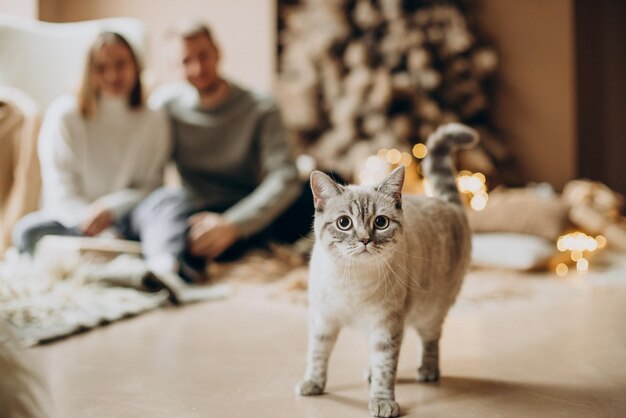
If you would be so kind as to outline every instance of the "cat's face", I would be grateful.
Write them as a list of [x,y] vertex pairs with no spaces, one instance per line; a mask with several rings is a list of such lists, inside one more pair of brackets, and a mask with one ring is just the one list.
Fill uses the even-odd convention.
[[316,239],[332,254],[343,261],[352,260],[366,262],[391,252],[399,241],[402,233],[401,191],[404,180],[404,166],[397,169],[376,187],[341,186],[324,174],[316,171],[311,177],[311,186],[313,191],[316,211],[315,218]]

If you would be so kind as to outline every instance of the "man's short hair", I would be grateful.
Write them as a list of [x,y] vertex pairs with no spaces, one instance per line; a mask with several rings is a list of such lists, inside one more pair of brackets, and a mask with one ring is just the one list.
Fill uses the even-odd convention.
[[184,40],[192,38],[198,36],[206,36],[213,43],[213,38],[210,29],[208,25],[202,22],[196,21],[183,21],[175,28],[174,35],[180,39]]

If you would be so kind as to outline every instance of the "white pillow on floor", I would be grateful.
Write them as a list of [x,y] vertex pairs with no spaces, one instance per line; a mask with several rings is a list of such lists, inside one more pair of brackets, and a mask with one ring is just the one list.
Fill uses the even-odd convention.
[[545,267],[554,254],[556,246],[547,239],[531,235],[512,233],[474,233],[472,240],[473,249],[472,252],[472,265],[479,267],[483,267],[500,268],[522,270],[530,270]]

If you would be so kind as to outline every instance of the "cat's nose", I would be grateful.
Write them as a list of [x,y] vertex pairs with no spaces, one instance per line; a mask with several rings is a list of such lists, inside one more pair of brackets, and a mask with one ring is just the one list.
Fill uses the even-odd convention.
[[366,245],[370,242],[370,238],[368,237],[360,239],[361,242],[365,245]]

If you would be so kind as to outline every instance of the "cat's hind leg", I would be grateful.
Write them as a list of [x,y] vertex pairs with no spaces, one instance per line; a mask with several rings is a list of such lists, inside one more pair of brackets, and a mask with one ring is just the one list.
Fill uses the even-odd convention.
[[418,327],[417,329],[422,341],[422,347],[421,364],[417,371],[417,381],[426,383],[438,381],[440,377],[439,360],[439,342],[441,334],[441,328],[439,327],[436,331],[423,329]]
[[421,365],[418,369],[417,376],[417,380],[425,383],[438,381],[440,377],[439,362],[439,340],[424,341],[422,345],[423,348]]
[[311,321],[309,328],[309,334],[307,358],[307,368],[305,374],[304,380],[295,387],[296,394],[303,396],[310,396],[321,395],[324,391],[327,375],[328,360],[336,341],[339,331],[339,327],[320,321]]

